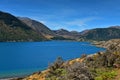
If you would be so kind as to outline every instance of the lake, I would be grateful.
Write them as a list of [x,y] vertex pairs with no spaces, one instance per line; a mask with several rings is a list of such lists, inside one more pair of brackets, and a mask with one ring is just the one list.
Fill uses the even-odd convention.
[[60,56],[65,60],[68,60],[80,57],[82,53],[88,54],[97,53],[95,52],[106,50],[103,48],[99,48],[93,45],[92,45],[88,42],[84,42],[66,41],[47,41],[43,42],[0,42],[0,78],[9,77],[21,76],[28,75],[34,72],[46,69],[48,65],[49,64],[55,61],[56,58]]

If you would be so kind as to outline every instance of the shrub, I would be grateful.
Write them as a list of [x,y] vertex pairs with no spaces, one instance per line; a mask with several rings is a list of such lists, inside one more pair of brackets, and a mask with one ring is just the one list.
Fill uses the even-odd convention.
[[60,57],[58,57],[55,62],[51,65],[49,66],[49,70],[50,70],[48,74],[46,76],[46,80],[60,80],[64,75],[65,77],[66,71],[63,67],[63,63],[64,63],[63,59]]
[[64,69],[59,69],[61,68],[57,69],[53,72],[50,72],[50,73],[46,75],[46,80],[61,80],[63,77],[64,79],[64,77],[66,74],[66,70]]
[[95,80],[103,80],[103,79],[100,75],[99,77],[95,77]]
[[58,57],[54,63],[50,65],[49,65],[48,69],[49,67],[50,71],[53,71],[59,68],[60,68],[64,67],[62,65],[64,62],[62,58],[63,57]]
[[83,54],[82,53],[81,58],[83,58],[87,57],[87,54]]
[[66,80],[93,80],[93,77],[91,73],[85,65],[84,63],[75,62],[75,63],[69,66],[66,71],[67,71],[67,73]]
[[112,80],[116,77],[117,73],[115,70],[109,69],[96,69],[96,71],[97,77],[96,75],[95,80]]

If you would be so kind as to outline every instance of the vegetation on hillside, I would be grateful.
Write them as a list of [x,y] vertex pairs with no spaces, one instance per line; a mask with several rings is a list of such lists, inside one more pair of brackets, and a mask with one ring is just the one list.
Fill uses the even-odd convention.
[[63,67],[63,64],[60,65],[56,67],[56,63],[54,63],[54,67],[52,67],[47,75],[46,80],[115,80],[115,76],[116,77],[118,73],[117,72],[118,68],[120,68],[120,55],[109,52],[104,52],[106,53],[98,53],[92,56],[88,56],[84,57],[84,61],[80,63],[81,62],[77,62],[77,61],[71,64],[66,63],[65,62]]
[[[99,52],[95,54],[90,55],[86,55],[84,54],[79,58],[67,61],[62,61],[64,60],[60,57],[52,64],[49,66],[47,70],[42,72],[39,74],[34,74],[29,77],[22,79],[25,80],[119,80],[120,78],[119,72],[120,70],[120,48],[119,43],[117,46],[112,44],[115,43],[119,42],[120,40],[112,40],[108,41],[108,42],[112,41],[113,42],[108,44],[111,45],[111,46],[109,46],[107,50],[104,52]],[[117,48],[117,50],[113,48],[118,47]],[[112,47],[112,48],[109,48],[110,47],[113,46]]]
[[119,39],[120,37],[120,29],[119,28],[115,28],[114,27],[110,28],[101,28],[93,29],[88,31],[80,37],[83,38],[85,40],[92,40],[101,41],[113,39]]
[[60,36],[56,36],[51,38],[53,40],[72,40],[74,39],[68,38],[67,38]]
[[0,13],[0,41],[37,41],[46,40],[46,38],[40,34],[38,34],[28,26],[22,22],[12,15],[7,13],[1,12]]

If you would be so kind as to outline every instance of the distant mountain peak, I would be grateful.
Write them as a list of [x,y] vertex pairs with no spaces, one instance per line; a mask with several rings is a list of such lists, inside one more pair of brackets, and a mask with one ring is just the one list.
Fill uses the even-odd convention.
[[61,28],[62,29],[58,29],[58,31],[65,31],[70,32],[68,30]]
[[19,17],[19,16],[16,18],[23,19],[29,19],[31,18],[25,17]]
[[120,26],[116,25],[117,26],[111,26],[108,28],[115,28],[120,29]]
[[86,40],[99,40],[97,41],[101,40],[99,41],[104,40],[117,39],[119,39],[120,37],[120,28],[118,27],[110,27],[108,28],[98,28],[89,30],[84,32],[84,35],[83,33],[82,38],[84,38]]
[[91,29],[87,29],[82,31],[81,30],[80,34],[83,35],[89,32],[90,30]]
[[25,17],[18,17],[18,19],[19,19],[33,29],[37,32],[43,35],[48,37],[49,35],[49,37],[52,36],[50,37],[54,36],[54,32],[45,25],[42,23],[38,21]]

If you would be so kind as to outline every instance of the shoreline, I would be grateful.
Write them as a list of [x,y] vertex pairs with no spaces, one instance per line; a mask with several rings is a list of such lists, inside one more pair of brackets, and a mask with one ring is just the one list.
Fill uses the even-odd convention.
[[[26,76],[30,76],[28,75],[24,75],[24,76],[12,77],[8,77],[0,78],[0,80],[19,80],[25,78]],[[31,73],[31,75],[32,75],[32,74]]]
[[9,78],[0,78],[0,80],[14,80],[19,78],[17,77],[13,77]]

